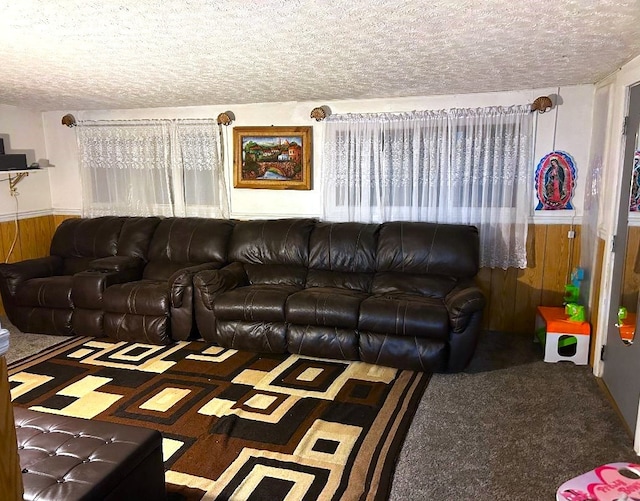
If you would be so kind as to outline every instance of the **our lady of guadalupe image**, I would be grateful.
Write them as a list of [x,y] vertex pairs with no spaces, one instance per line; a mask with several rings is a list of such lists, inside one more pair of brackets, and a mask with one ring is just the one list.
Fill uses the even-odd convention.
[[631,186],[630,197],[630,205],[629,210],[632,212],[636,212],[640,211],[640,151],[636,151],[634,155],[634,162],[633,166]]
[[535,176],[535,183],[536,191],[539,202],[535,210],[569,210],[573,209],[571,202],[574,193],[576,173],[575,164],[573,158],[565,152],[555,151],[544,156],[540,161],[536,169]]

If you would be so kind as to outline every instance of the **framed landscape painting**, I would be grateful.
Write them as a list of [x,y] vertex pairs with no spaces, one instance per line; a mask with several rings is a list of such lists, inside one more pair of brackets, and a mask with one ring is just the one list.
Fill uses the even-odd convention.
[[265,127],[235,127],[233,132],[234,136],[234,188],[255,188],[311,190],[311,170],[312,126],[286,127],[267,126]]

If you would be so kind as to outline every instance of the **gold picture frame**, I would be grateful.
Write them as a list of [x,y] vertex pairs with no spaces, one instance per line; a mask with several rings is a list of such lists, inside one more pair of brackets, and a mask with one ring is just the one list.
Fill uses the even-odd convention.
[[233,131],[234,157],[234,188],[280,189],[311,190],[312,126],[263,126],[261,127],[235,127]]

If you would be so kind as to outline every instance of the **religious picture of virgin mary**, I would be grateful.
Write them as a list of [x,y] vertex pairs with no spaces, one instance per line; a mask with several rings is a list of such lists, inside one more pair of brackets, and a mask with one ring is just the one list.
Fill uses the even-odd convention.
[[632,212],[636,212],[640,211],[640,151],[636,151],[634,155],[634,162],[633,166],[631,186],[630,195],[630,206],[629,210]]
[[576,171],[574,160],[567,152],[555,151],[544,156],[540,161],[536,169],[535,180],[538,203],[535,210],[568,210],[573,209],[571,202],[575,186]]

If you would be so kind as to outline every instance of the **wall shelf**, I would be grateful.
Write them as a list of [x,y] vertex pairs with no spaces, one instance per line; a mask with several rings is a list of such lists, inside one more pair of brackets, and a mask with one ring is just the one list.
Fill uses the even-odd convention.
[[[0,173],[7,173],[8,177],[10,191],[12,194],[16,191],[16,187],[19,182],[26,177],[32,172],[35,172],[43,170],[42,168],[31,168],[28,169],[0,171]],[[11,176],[15,175],[15,177]]]

